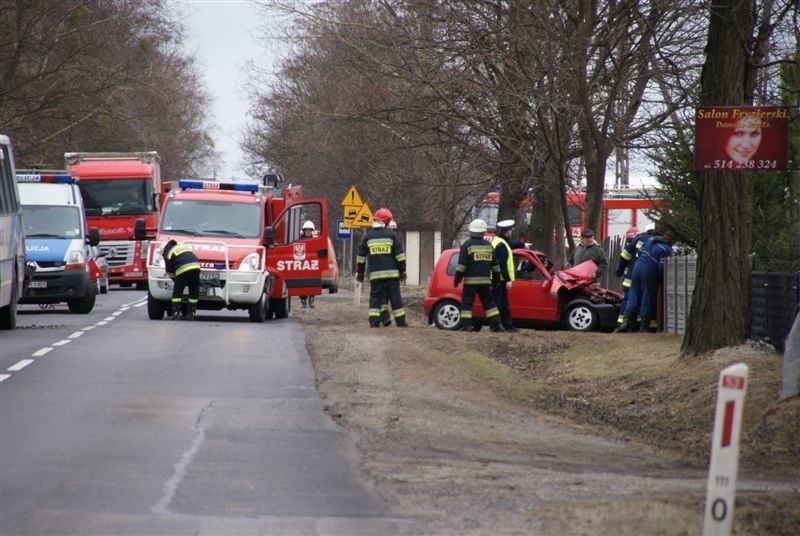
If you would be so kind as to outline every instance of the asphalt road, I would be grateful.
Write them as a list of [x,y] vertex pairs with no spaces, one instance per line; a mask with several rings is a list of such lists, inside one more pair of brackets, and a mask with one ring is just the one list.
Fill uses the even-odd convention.
[[95,309],[88,315],[70,314],[64,305],[48,310],[22,305],[18,329],[0,335],[0,534],[394,534],[413,531],[413,521],[392,518],[388,508],[358,473],[355,448],[350,437],[324,414],[301,326],[293,319],[251,324],[245,311],[212,313],[201,311],[196,322],[148,321],[143,291],[112,288],[108,295],[99,295]]

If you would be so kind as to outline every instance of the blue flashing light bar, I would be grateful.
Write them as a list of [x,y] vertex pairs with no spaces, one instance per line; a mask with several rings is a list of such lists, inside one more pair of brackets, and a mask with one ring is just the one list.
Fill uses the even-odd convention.
[[16,174],[17,182],[26,183],[49,183],[70,184],[74,184],[78,182],[78,179],[67,174],[61,174],[57,175],[51,174],[43,174],[45,175],[24,173],[22,174]]
[[195,180],[179,180],[178,184],[179,188],[186,189],[222,190],[228,190],[250,192],[254,193],[258,192],[259,185],[254,183],[223,182]]

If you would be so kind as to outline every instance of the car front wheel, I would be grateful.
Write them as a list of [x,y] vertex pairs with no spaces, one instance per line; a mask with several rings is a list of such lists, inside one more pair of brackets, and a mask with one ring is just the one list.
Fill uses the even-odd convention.
[[460,306],[457,302],[450,300],[446,300],[438,303],[434,308],[432,317],[437,328],[447,330],[456,330],[460,321]]
[[599,321],[597,313],[590,305],[582,303],[577,303],[568,306],[565,315],[565,322],[566,326],[569,330],[586,332],[596,330]]

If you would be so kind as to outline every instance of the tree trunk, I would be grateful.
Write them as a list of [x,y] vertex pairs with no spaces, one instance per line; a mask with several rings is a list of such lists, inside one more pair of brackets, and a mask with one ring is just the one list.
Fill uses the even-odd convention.
[[[697,173],[700,184],[700,231],[696,280],[689,317],[682,347],[683,354],[698,354],[719,348],[744,343],[748,332],[749,260],[752,226],[752,202],[745,172],[713,171]],[[754,24],[753,4],[747,0],[715,0],[711,5],[711,12],[706,59],[701,78],[700,106],[729,106],[746,105],[746,83],[752,48],[751,37]]]

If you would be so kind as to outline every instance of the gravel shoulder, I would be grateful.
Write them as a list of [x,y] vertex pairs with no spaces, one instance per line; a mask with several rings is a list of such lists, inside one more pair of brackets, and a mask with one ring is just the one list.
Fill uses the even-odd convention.
[[428,326],[420,308],[425,289],[403,288],[410,329],[368,328],[366,296],[356,306],[349,291],[319,297],[313,310],[296,307],[292,314],[303,323],[320,390],[330,416],[355,436],[365,477],[398,516],[418,521],[408,529],[413,534],[699,534],[701,530],[716,383],[719,369],[742,360],[751,367],[751,387],[746,401],[739,488],[734,526],[736,534],[794,534],[800,523],[800,400],[777,401],[781,358],[767,346],[747,345],[689,361],[679,358],[680,338],[666,334],[580,334],[558,331],[523,330],[516,334],[444,332]]

